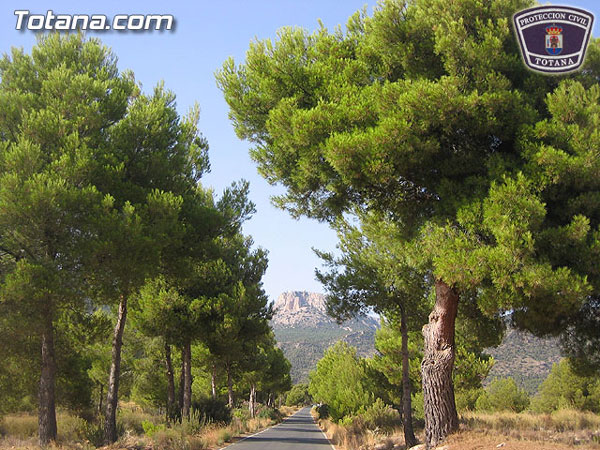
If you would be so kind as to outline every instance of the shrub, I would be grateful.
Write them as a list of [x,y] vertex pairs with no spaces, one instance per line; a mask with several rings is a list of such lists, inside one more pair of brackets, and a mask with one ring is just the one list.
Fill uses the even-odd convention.
[[232,417],[232,411],[224,400],[218,399],[214,399],[210,397],[198,399],[192,403],[192,409],[198,413],[201,418],[200,420],[206,422],[214,422],[226,424],[230,424]]
[[477,399],[476,404],[476,409],[480,411],[509,411],[520,412],[526,409],[529,405],[530,400],[528,394],[517,386],[516,382],[510,377],[506,378],[495,378],[486,388]]
[[401,424],[401,420],[399,412],[383,402],[379,397],[374,403],[365,410],[365,412],[359,415],[367,428],[373,430],[378,428],[388,432],[392,431],[396,427]]
[[167,427],[163,424],[156,424],[152,422],[145,420],[141,423],[141,424],[144,434],[149,437],[152,437],[160,431],[164,431]]
[[281,418],[281,414],[275,409],[270,407],[261,407],[258,411],[256,415],[257,417],[262,418],[267,418],[276,421],[280,419]]
[[537,394],[532,401],[532,411],[547,413],[561,409],[567,409],[588,410],[594,412],[600,412],[600,382],[597,378],[590,376],[581,376],[575,373],[571,365],[567,359],[563,359],[558,364],[554,364],[551,372],[541,385]]
[[250,419],[250,413],[248,409],[246,408],[235,408],[232,413],[234,417],[242,421],[246,421]]
[[325,419],[329,417],[329,409],[328,405],[324,404],[319,404],[314,408],[317,414],[318,419]]
[[478,399],[485,391],[481,388],[474,389],[469,389],[456,392],[455,396],[456,406],[458,411],[472,411],[476,409],[476,403]]

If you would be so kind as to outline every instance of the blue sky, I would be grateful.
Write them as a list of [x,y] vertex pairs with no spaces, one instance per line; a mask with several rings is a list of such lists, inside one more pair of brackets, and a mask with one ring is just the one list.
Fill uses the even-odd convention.
[[[257,214],[245,225],[245,233],[253,236],[256,243],[269,251],[269,267],[263,282],[268,295],[274,300],[284,290],[307,290],[321,292],[322,288],[314,278],[314,269],[321,264],[310,248],[335,250],[336,236],[326,225],[308,219],[293,220],[287,213],[272,206],[269,197],[282,191],[267,184],[259,175],[248,155],[249,144],[236,137],[228,117],[228,108],[215,82],[214,75],[227,57],[233,56],[237,62],[242,62],[250,40],[274,37],[278,28],[292,25],[315,30],[319,18],[330,30],[339,24],[345,24],[348,16],[365,6],[370,14],[376,2],[360,0],[272,0],[170,1],[114,1],[92,2],[38,1],[7,1],[0,4],[0,52],[8,52],[12,46],[23,47],[28,53],[35,41],[35,33],[28,31],[17,31],[14,10],[27,9],[33,14],[44,14],[50,8],[56,14],[104,14],[111,17],[117,14],[172,14],[176,20],[176,31],[133,33],[106,32],[95,34],[118,55],[120,69],[132,69],[145,90],[149,90],[161,80],[176,93],[179,112],[183,114],[197,101],[201,107],[200,129],[209,141],[212,171],[204,178],[203,183],[214,187],[218,192],[235,180],[244,178],[250,181],[251,197],[257,207]],[[593,35],[599,36],[600,7],[596,0],[551,2],[578,6],[593,12],[596,17]]]

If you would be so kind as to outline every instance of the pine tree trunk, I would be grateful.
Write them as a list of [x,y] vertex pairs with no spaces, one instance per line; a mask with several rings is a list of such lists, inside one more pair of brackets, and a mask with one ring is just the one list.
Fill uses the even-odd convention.
[[216,365],[214,364],[212,365],[211,378],[211,388],[212,398],[215,399],[216,399],[217,395],[216,390]]
[[189,418],[191,406],[192,383],[191,372],[191,343],[187,342],[182,349],[184,350],[183,357],[184,357],[183,362],[184,379],[183,388],[183,404],[182,413],[184,418]]
[[227,374],[228,394],[228,406],[233,409],[234,402],[233,391],[233,387],[231,373],[231,369],[229,364],[227,364],[226,368]]
[[408,334],[408,328],[406,320],[406,314],[403,308],[401,311],[401,334],[402,340],[401,344],[402,360],[403,409],[403,425],[405,441],[407,449],[417,444],[417,440],[414,433],[412,419],[411,388],[409,370]]
[[171,349],[170,345],[165,342],[165,362],[166,366],[167,386],[167,420],[171,420],[174,418],[175,406],[175,392],[174,375],[171,354]]
[[434,308],[429,317],[429,323],[423,327],[423,333],[425,345],[425,352],[421,368],[424,398],[425,429],[427,449],[434,447],[454,431],[458,430],[458,417],[455,402],[452,375],[455,353],[455,322],[459,299],[458,292],[441,280],[436,280],[435,284],[436,292],[436,302]]
[[251,419],[255,417],[255,403],[256,391],[254,383],[251,384],[249,403],[249,407]]
[[40,446],[45,446],[56,439],[57,433],[57,428],[55,402],[55,385],[56,365],[54,343],[54,331],[51,313],[46,313],[44,319],[43,330],[41,338],[41,354],[42,358],[41,373],[39,385],[39,399],[38,422],[39,440]]
[[185,378],[185,360],[184,353],[185,351],[182,346],[181,351],[181,366],[179,382],[178,400],[178,404],[179,414],[181,414],[183,409],[184,386]]
[[98,383],[99,387],[99,395],[98,400],[97,413],[99,417],[102,413],[103,406],[103,402],[104,390],[103,391],[104,386],[102,383]]
[[112,346],[112,357],[108,384],[107,389],[107,397],[104,428],[104,440],[107,445],[111,444],[117,441],[116,417],[118,402],[118,393],[120,373],[122,341],[127,314],[127,296],[122,296],[119,306],[117,320],[114,331]]

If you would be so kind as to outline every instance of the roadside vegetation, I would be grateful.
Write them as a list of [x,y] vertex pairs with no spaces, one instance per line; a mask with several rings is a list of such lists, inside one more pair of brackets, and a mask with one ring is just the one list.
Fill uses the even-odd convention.
[[159,83],[151,93],[145,93],[131,71],[119,72],[114,54],[97,40],[78,34],[41,36],[29,55],[17,48],[0,60],[0,95],[3,111],[13,111],[0,117],[0,410],[0,438],[4,446],[25,439],[43,445],[128,445],[140,436],[161,448],[193,446],[201,449],[279,419],[283,393],[290,389],[290,364],[276,345],[269,321],[273,313],[261,281],[268,263],[267,252],[242,233],[242,226],[255,212],[246,180],[235,181],[219,195],[200,181],[209,168],[208,144],[198,129],[199,111],[197,106],[181,117],[176,109],[175,94]]

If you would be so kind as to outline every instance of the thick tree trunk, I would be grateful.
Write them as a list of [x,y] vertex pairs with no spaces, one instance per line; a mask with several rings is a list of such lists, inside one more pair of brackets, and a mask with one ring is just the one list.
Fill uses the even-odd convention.
[[212,365],[211,378],[211,388],[212,398],[215,399],[216,399],[217,395],[216,390],[216,365],[214,364]]
[[184,418],[189,418],[190,414],[191,404],[192,387],[191,366],[191,343],[187,342],[183,348],[183,370],[184,374],[183,391],[183,401],[182,414]]
[[233,384],[231,374],[231,368],[229,364],[228,363],[226,367],[227,375],[228,395],[228,406],[232,409],[234,404],[233,389]]
[[409,371],[408,333],[408,328],[406,320],[406,313],[403,308],[401,311],[401,341],[402,363],[403,406],[403,425],[405,442],[407,448],[413,447],[418,443],[414,433],[412,419],[411,391],[411,387]]
[[55,404],[55,383],[56,367],[54,343],[52,315],[47,313],[44,318],[43,330],[41,338],[41,373],[39,385],[39,408],[38,412],[39,440],[40,446],[45,446],[56,439],[57,433],[57,428]]
[[127,296],[122,296],[119,306],[117,320],[114,331],[112,346],[112,358],[107,389],[107,397],[104,428],[104,440],[107,445],[116,442],[118,438],[117,434],[116,417],[118,402],[118,393],[120,373],[122,341],[127,314]]
[[459,299],[458,292],[441,280],[436,280],[435,284],[436,292],[436,302],[434,308],[429,317],[429,323],[423,327],[425,350],[422,366],[422,375],[424,399],[425,431],[427,448],[434,447],[454,431],[458,430],[458,417],[456,409],[452,376],[453,367],[455,356],[455,322]]
[[171,354],[171,349],[170,345],[165,342],[165,362],[166,366],[167,386],[167,420],[171,420],[174,418],[175,408],[175,392],[174,375]]

